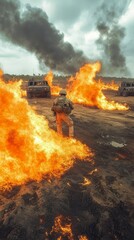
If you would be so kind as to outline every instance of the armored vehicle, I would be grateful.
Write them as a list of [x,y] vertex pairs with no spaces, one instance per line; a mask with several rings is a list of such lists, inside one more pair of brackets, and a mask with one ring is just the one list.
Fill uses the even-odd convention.
[[130,82],[124,81],[126,82],[123,81],[120,86],[118,90],[118,95],[120,96],[124,96],[124,97],[132,95],[134,96],[134,82],[130,81],[132,82],[128,81]]
[[27,96],[28,98],[39,97],[46,97],[50,98],[51,96],[51,90],[49,85],[47,81],[43,80],[38,80],[32,79],[28,81],[28,84],[26,92],[27,92]]

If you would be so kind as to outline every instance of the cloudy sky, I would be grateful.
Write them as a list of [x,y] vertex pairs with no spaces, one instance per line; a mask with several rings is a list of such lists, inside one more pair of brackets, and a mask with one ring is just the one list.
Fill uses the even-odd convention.
[[134,77],[134,69],[133,65],[134,59],[134,43],[133,45],[134,33],[133,29],[134,27],[134,0],[114,0],[110,1],[106,0],[70,0],[66,1],[60,0],[19,0],[0,0],[0,68],[2,68],[5,73],[16,74],[31,74],[46,73],[50,69],[54,72],[67,74],[76,72],[84,63],[100,61],[102,62],[102,75],[109,76],[119,76]]

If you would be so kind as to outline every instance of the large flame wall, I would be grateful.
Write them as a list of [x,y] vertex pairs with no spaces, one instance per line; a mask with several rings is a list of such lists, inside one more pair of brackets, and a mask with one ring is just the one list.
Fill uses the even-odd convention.
[[38,180],[45,176],[55,176],[59,177],[68,169],[73,165],[75,158],[84,159],[91,154],[87,146],[74,139],[64,138],[56,133],[56,132],[49,128],[48,122],[45,117],[37,115],[28,104],[26,100],[21,98],[20,82],[13,82],[6,83],[0,78],[0,134],[1,132],[0,141],[0,187],[12,185],[17,184],[21,184],[31,179]]

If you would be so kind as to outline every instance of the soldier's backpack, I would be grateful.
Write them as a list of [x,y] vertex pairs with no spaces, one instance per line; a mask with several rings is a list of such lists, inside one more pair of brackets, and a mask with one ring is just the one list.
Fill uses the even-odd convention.
[[64,112],[66,114],[70,114],[73,108],[72,108],[70,104],[67,100],[67,99],[62,97],[58,97],[56,104],[53,105],[52,110],[52,111],[60,113]]

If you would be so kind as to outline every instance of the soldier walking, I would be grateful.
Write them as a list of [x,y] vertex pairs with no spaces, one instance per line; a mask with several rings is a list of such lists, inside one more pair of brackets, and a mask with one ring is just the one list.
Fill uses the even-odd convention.
[[62,89],[59,93],[59,96],[54,100],[53,105],[51,110],[53,111],[56,116],[56,118],[57,132],[62,135],[63,135],[62,128],[62,122],[64,122],[68,125],[69,129],[69,137],[74,137],[74,128],[73,121],[69,115],[73,109],[73,103],[66,97],[67,93],[66,90]]

